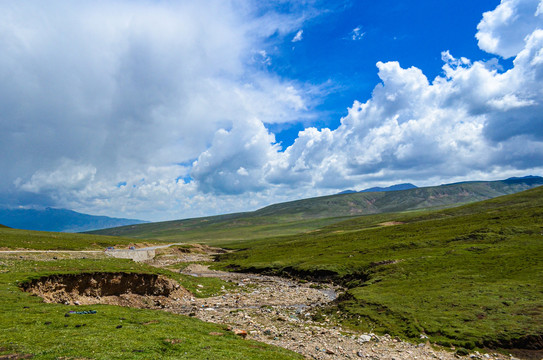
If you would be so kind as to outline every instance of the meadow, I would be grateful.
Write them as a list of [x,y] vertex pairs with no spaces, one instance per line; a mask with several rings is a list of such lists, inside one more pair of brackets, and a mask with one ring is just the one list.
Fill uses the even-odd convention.
[[365,216],[332,225],[310,233],[246,242],[234,242],[223,245],[239,251],[220,256],[219,266],[231,270],[257,272],[315,279],[343,284],[347,289],[333,308],[328,309],[329,314],[335,314],[342,323],[357,329],[389,334],[412,340],[420,340],[422,335],[437,343],[472,349],[476,347],[541,348],[543,332],[543,186],[520,193],[446,210],[373,215]]
[[[46,275],[109,272],[159,274],[175,280],[198,297],[206,297],[219,294],[234,285],[215,278],[197,278],[127,260],[96,256],[85,256],[75,259],[66,254],[54,254],[17,253],[0,255],[0,358],[65,359],[263,359],[301,359],[298,355],[283,349],[240,338],[227,330],[226,326],[206,323],[196,319],[159,310],[141,309],[109,305],[71,305],[44,303],[41,298],[21,290],[23,284]],[[42,241],[51,240],[54,248],[70,249],[77,248],[92,248],[110,243],[121,243],[128,240],[108,238],[104,243],[96,241],[95,236],[60,234],[50,234]],[[3,228],[7,231],[10,245],[17,248],[28,247],[29,232]],[[84,312],[94,310],[95,314],[69,314],[70,311]],[[44,244],[37,242],[35,248],[45,248]],[[21,244],[17,244],[16,234],[20,233]],[[0,236],[3,245],[5,231]],[[84,246],[85,238],[89,244]],[[42,234],[33,234],[39,238]]]

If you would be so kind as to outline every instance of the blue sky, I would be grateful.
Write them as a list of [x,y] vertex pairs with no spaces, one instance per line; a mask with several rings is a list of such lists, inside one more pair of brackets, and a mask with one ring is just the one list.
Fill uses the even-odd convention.
[[[352,105],[353,99],[364,100],[369,98],[374,87],[379,81],[375,64],[379,61],[399,61],[403,67],[417,66],[431,79],[442,73],[441,51],[447,50],[471,59],[488,59],[494,57],[481,50],[474,39],[474,32],[483,12],[494,9],[500,2],[496,0],[466,1],[386,1],[364,1],[346,2],[305,24],[303,28],[303,40],[295,43],[283,41],[272,58],[270,70],[285,77],[305,82],[325,84],[330,81],[330,92],[323,97],[317,107],[323,115],[312,126],[336,128],[341,117],[345,115],[347,107]],[[284,147],[292,144],[299,130],[303,130],[304,124],[287,124],[286,128],[271,129]],[[507,61],[502,61],[504,66],[511,66]]]
[[543,0],[407,1],[232,0],[180,1],[52,1],[45,3],[39,0],[0,4],[0,102],[1,150],[0,207],[60,207],[93,214],[157,220],[166,220],[257,209],[270,203],[406,182],[422,186],[468,180],[491,180],[543,172]]

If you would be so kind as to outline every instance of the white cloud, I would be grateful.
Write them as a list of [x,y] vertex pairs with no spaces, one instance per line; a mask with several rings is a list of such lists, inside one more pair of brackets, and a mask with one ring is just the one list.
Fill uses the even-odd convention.
[[543,7],[541,0],[502,0],[496,9],[483,14],[483,19],[477,27],[478,31],[476,37],[479,42],[479,47],[487,52],[499,55],[505,58],[509,58],[515,56],[522,50],[525,37],[530,35],[534,30],[543,28],[543,15],[541,11]]
[[358,26],[352,30],[350,35],[352,40],[355,41],[360,40],[364,37],[366,33],[362,31],[362,30],[361,26]]
[[266,164],[277,154],[278,145],[271,145],[275,142],[274,136],[267,131],[262,122],[256,119],[250,119],[242,123],[237,124],[230,130],[221,129],[216,132],[210,148],[201,154],[193,166],[192,175],[197,182],[200,190],[206,193],[211,192],[221,194],[238,194],[246,192],[263,190],[266,186],[263,176],[266,170]]
[[17,179],[16,181],[22,190],[32,192],[50,192],[61,193],[67,191],[77,191],[85,188],[89,182],[93,181],[95,177],[97,169],[90,165],[85,165],[77,164],[70,160],[66,159],[62,159],[61,164],[54,171],[48,172],[41,170],[34,173],[29,181],[23,183],[21,179]]
[[[403,69],[398,62],[377,63],[382,83],[376,86],[370,99],[364,103],[355,101],[337,130],[309,128],[300,133],[294,144],[287,149],[268,176],[269,182],[309,188],[313,187],[337,189],[378,182],[391,184],[401,179],[427,185],[430,179],[468,179],[478,176],[484,178],[490,174],[509,173],[515,169],[520,173],[532,171],[539,172],[543,169],[543,91],[540,85],[543,79],[543,30],[535,29],[519,38],[520,45],[506,42],[500,36],[502,30],[511,35],[501,22],[509,23],[515,13],[515,22],[523,22],[523,16],[531,17],[535,11],[536,3],[504,1],[494,12],[486,13],[479,30],[495,29],[493,36],[502,40],[491,50],[505,56],[503,49],[516,49],[513,69],[500,73],[495,61],[484,62],[454,57],[447,51],[442,54],[444,74],[430,82],[419,68]],[[526,11],[527,5],[531,6],[531,11]]]
[[[406,182],[422,185],[476,178],[488,180],[543,170],[543,32],[540,21],[543,1],[503,0],[496,10],[485,13],[476,33],[481,49],[503,57],[514,57],[513,68],[504,72],[495,58],[483,63],[443,52],[443,75],[429,80],[418,67],[404,68],[397,62],[377,63],[380,80],[369,100],[355,101],[336,130],[308,128],[300,132],[294,143],[283,152],[265,125],[311,118],[311,97],[318,88],[279,78],[265,69],[270,59],[264,48],[268,36],[279,33],[287,43],[292,33],[303,25],[304,17],[256,11],[253,3],[214,1],[204,4],[200,2],[86,2],[72,3],[28,1],[8,6],[0,5],[0,78],[0,103],[3,134],[0,150],[4,154],[17,154],[17,162],[7,156],[0,157],[2,189],[34,193],[52,199],[57,205],[91,213],[137,217],[154,220],[247,210],[283,200],[326,194],[338,190]],[[303,29],[291,41],[302,40]]]
[[[277,33],[287,36],[302,24],[307,15],[300,13],[283,14],[272,11],[260,11],[261,3],[211,0],[206,2],[86,1],[76,3],[31,1],[0,5],[0,79],[0,99],[2,136],[0,151],[4,154],[17,154],[17,161],[7,155],[0,158],[3,175],[0,179],[0,191],[28,191],[53,197],[58,206],[70,206],[78,210],[99,209],[98,199],[109,204],[101,209],[117,215],[125,194],[115,185],[122,180],[129,183],[122,188],[141,201],[136,208],[144,218],[149,201],[156,199],[154,193],[189,190],[175,181],[179,176],[188,177],[188,170],[176,164],[190,164],[204,153],[213,142],[218,128],[237,129],[250,117],[268,123],[288,122],[311,116],[307,92],[314,89],[278,77],[251,64],[251,54],[259,53],[263,62],[269,64],[270,58],[264,49],[268,36]],[[77,184],[85,189],[71,187],[85,169],[94,169],[91,177],[84,177]],[[160,180],[149,173],[153,167],[168,169]],[[190,191],[181,198],[195,195]],[[178,206],[172,199],[171,208]]]
[[298,42],[302,40],[303,38],[303,30],[299,30],[296,34],[292,39],[291,42]]

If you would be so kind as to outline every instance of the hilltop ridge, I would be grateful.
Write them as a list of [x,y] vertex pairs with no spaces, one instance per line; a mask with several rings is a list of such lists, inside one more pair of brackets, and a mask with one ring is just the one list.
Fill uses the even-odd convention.
[[275,204],[250,212],[221,215],[206,217],[126,226],[89,232],[95,234],[132,237],[137,238],[150,238],[167,241],[211,241],[264,238],[268,236],[287,235],[313,230],[352,217],[371,214],[445,208],[488,199],[529,189],[543,184],[542,176],[494,181],[477,181],[385,192],[366,192],[324,196]]

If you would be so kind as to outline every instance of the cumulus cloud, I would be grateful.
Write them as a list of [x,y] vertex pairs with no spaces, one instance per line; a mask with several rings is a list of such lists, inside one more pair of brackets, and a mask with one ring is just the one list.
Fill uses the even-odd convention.
[[76,191],[85,188],[88,183],[94,180],[96,173],[96,168],[90,165],[83,165],[77,164],[72,161],[64,158],[59,167],[50,172],[40,170],[34,173],[29,181],[23,183],[20,178],[15,181],[22,190],[30,192],[55,192]]
[[543,170],[543,51],[542,0],[505,0],[494,10],[484,14],[476,36],[482,50],[503,57],[514,57],[512,68],[503,72],[497,59],[476,61],[443,51],[443,74],[431,80],[417,67],[405,68],[395,61],[376,63],[380,80],[369,99],[354,102],[336,129],[309,127],[299,133],[294,143],[283,152],[265,125],[311,118],[311,96],[317,88],[275,76],[264,69],[270,60],[264,46],[269,36],[280,34],[286,42],[302,40],[303,30],[291,35],[303,25],[304,17],[259,9],[257,3],[216,1],[206,2],[85,2],[75,5],[63,2],[19,2],[15,5],[0,5],[0,77],[4,80],[0,88],[1,125],[4,132],[0,148],[3,154],[18,154],[17,162],[4,155],[0,160],[4,174],[0,186],[25,195],[33,193],[43,201],[83,211],[152,219],[174,218],[246,210],[282,200],[325,194],[339,190],[410,181],[420,185],[477,178],[498,178]]
[[[431,81],[416,67],[402,68],[398,62],[377,63],[382,83],[376,86],[370,99],[363,103],[356,100],[336,130],[309,128],[300,133],[295,143],[284,152],[268,175],[268,181],[275,184],[282,182],[291,186],[339,189],[359,184],[390,183],[402,179],[424,184],[430,179],[464,179],[483,174],[507,173],[511,170],[522,171],[541,171],[543,164],[543,94],[541,86],[543,66],[543,30],[537,29],[538,21],[532,21],[539,2],[505,0],[492,12],[486,13],[478,28],[480,42],[488,34],[499,40],[491,50],[483,40],[483,49],[505,56],[514,51],[513,68],[504,72],[499,70],[495,60],[485,62],[453,57],[448,51],[443,52],[443,74]],[[513,31],[514,24],[523,22],[525,17],[530,25]]]
[[250,119],[242,123],[238,123],[230,130],[221,129],[216,132],[210,148],[201,154],[195,162],[191,174],[198,183],[200,189],[205,193],[210,192],[230,194],[238,194],[246,192],[263,190],[266,186],[263,176],[266,170],[266,165],[278,152],[278,145],[274,145],[274,136],[268,132],[260,120]]
[[[305,15],[298,12],[286,14],[260,8],[261,2],[228,2],[211,0],[205,2],[85,1],[77,3],[32,1],[0,5],[0,79],[0,99],[2,135],[0,150],[3,154],[16,154],[17,161],[7,155],[0,158],[3,175],[0,181],[0,192],[27,191],[37,195],[54,192],[59,206],[72,206],[85,211],[97,199],[111,195],[110,206],[122,195],[115,185],[132,177],[149,178],[148,170],[155,166],[169,168],[168,178],[175,187],[177,177],[189,175],[177,164],[192,164],[215,140],[218,129],[238,128],[249,118],[268,123],[287,122],[310,116],[306,89],[293,81],[284,80],[251,64],[251,54],[260,54],[263,62],[269,63],[269,57],[262,48],[270,35],[278,33],[287,36],[303,23]],[[143,187],[142,183],[131,182],[137,188]],[[78,187],[87,182],[86,191]],[[189,191],[182,198],[194,196]],[[147,190],[150,201],[154,196]]]
[[476,35],[479,46],[482,50],[508,58],[515,56],[522,50],[525,38],[535,30],[543,28],[543,2],[540,0],[503,0],[495,10],[484,13],[483,18],[477,27],[478,31]]
[[[366,183],[377,180],[390,182],[400,178],[421,182],[438,174],[443,178],[453,178],[500,168],[504,170],[511,168],[526,170],[543,166],[543,143],[542,139],[543,117],[543,95],[540,85],[543,64],[541,60],[543,31],[537,30],[526,38],[524,49],[515,58],[513,68],[503,73],[483,62],[472,62],[467,59],[456,59],[448,52],[443,52],[444,74],[430,82],[419,68],[403,69],[398,62],[377,63],[382,83],[375,87],[371,99],[363,103],[356,101],[335,131],[310,129],[303,131],[293,145],[285,151],[281,170],[287,174],[297,172],[299,181],[322,187],[339,188],[348,184]],[[282,178],[276,173],[272,173],[272,179]]]

